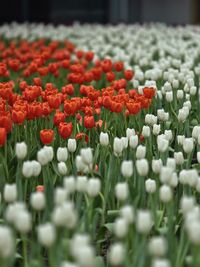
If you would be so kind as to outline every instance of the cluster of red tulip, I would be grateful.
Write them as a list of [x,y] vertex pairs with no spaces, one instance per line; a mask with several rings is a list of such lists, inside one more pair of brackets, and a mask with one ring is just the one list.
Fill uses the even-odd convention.
[[[103,125],[102,112],[108,110],[111,112],[122,113],[126,116],[139,113],[141,109],[147,109],[150,105],[155,92],[153,88],[144,88],[142,95],[138,93],[136,89],[130,89],[130,81],[134,74],[132,70],[125,70],[123,62],[113,62],[109,59],[98,60],[94,60],[94,55],[92,51],[85,52],[77,49],[70,41],[61,42],[55,41],[49,42],[46,40],[42,39],[33,42],[29,42],[24,40],[5,42],[0,40],[0,147],[5,144],[7,136],[12,130],[15,124],[22,125],[26,122],[43,118],[47,118],[53,122],[52,126],[47,129],[40,129],[40,138],[43,144],[49,144],[53,141],[55,128],[57,128],[59,135],[64,139],[68,138],[74,133],[77,139],[85,138],[86,142],[88,139],[87,130],[96,127],[100,127]],[[76,124],[82,125],[83,131],[74,132],[73,129]]]

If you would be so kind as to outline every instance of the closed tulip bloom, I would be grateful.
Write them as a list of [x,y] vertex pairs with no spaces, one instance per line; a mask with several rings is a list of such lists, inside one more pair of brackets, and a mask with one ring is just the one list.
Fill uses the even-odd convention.
[[177,165],[182,165],[184,162],[184,157],[182,152],[174,152],[174,158],[176,162]]
[[153,127],[153,133],[154,135],[158,135],[160,132],[161,128],[160,124],[154,124]]
[[82,148],[80,152],[81,157],[84,163],[88,165],[93,163],[93,159],[92,150],[89,146],[88,148]]
[[12,202],[16,201],[17,197],[17,189],[16,184],[7,184],[4,186],[4,190],[3,197],[4,195],[4,200],[9,203]]
[[38,161],[34,160],[32,160],[31,162],[32,168],[31,166],[32,170],[32,176],[37,177],[38,177],[41,171],[41,165]]
[[86,176],[79,176],[77,177],[76,186],[76,190],[79,192],[86,192],[87,190],[88,180]]
[[88,129],[90,129],[94,127],[95,125],[95,123],[94,116],[85,116],[84,119],[84,127]]
[[40,138],[42,143],[44,144],[48,144],[52,143],[52,142],[54,138],[54,131],[51,129],[44,129],[40,131]]
[[109,137],[107,133],[105,133],[101,132],[100,135],[100,144],[103,146],[108,146],[109,144]]
[[24,159],[26,157],[27,153],[27,146],[25,142],[20,142],[22,143],[17,143],[15,148],[15,152],[18,159]]
[[129,224],[133,223],[135,218],[134,217],[134,212],[133,207],[129,205],[126,205],[122,207],[120,211],[120,216],[125,219],[128,224]]
[[145,186],[146,192],[151,194],[155,192],[156,190],[156,184],[155,180],[151,179],[147,179],[145,182]]
[[127,199],[129,192],[128,188],[128,184],[124,182],[125,183],[118,183],[115,187],[115,194],[118,200],[119,200],[123,201]]
[[194,126],[193,130],[192,131],[192,137],[196,139],[198,139],[198,138],[200,135],[200,126]]
[[155,160],[157,159],[153,159],[152,162],[152,169],[154,173],[159,174],[163,165],[162,160],[160,159]]
[[112,245],[111,245],[109,253],[109,259],[110,263],[114,266],[121,266],[119,265],[123,264],[125,255],[125,250],[124,246],[120,243],[116,243]]
[[128,177],[132,176],[133,172],[133,163],[130,159],[129,161],[123,161],[121,167],[121,172],[124,177]]
[[139,145],[137,148],[136,153],[136,157],[137,159],[141,159],[145,158],[146,154],[146,147],[142,145]]
[[62,175],[66,175],[68,170],[67,165],[66,166],[65,162],[59,162],[58,165],[58,172]]
[[135,135],[135,130],[133,129],[127,128],[126,131],[126,136],[130,141],[130,137]]
[[22,172],[23,176],[27,178],[30,178],[33,174],[32,162],[30,161],[25,161],[24,163],[23,161]]
[[2,259],[6,259],[11,257],[14,251],[14,247],[15,241],[12,234],[11,230],[7,226],[1,225],[0,226],[0,258]]
[[169,145],[169,141],[167,140],[162,136],[158,136],[157,139],[157,144],[159,153],[160,152],[164,152],[168,149]]
[[138,146],[138,135],[134,135],[130,137],[129,142],[129,146],[134,149]]
[[98,196],[98,195],[100,192],[101,187],[101,183],[99,179],[97,178],[92,178],[88,180],[87,188],[87,192],[90,197],[94,197]]
[[68,151],[66,147],[59,147],[57,150],[57,160],[61,162],[62,161],[63,162],[67,161],[68,157]]
[[77,146],[76,139],[68,139],[68,145],[67,143],[68,150],[69,152],[74,153],[76,150]]
[[71,122],[70,123],[62,122],[61,122],[58,127],[58,131],[60,135],[63,139],[66,139],[70,137],[72,133],[73,129],[73,126]]
[[45,196],[43,192],[35,192],[31,194],[30,202],[33,209],[37,211],[40,211],[44,209],[45,207],[46,199],[45,201]]
[[120,156],[122,153],[124,147],[123,142],[120,138],[115,137],[114,140],[113,146],[114,154],[118,156]]
[[21,211],[17,214],[15,224],[16,229],[21,233],[24,234],[28,233],[31,229],[32,220],[31,222],[31,216],[29,212],[25,210]]
[[142,131],[142,135],[146,138],[150,136],[150,127],[148,126],[143,126]]
[[126,235],[128,231],[128,225],[127,221],[123,218],[120,218],[116,219],[116,220],[114,224],[114,231],[115,235],[119,238],[124,238]]
[[37,160],[42,166],[47,165],[49,161],[47,153],[47,151],[43,148],[41,149],[37,152]]
[[183,142],[183,148],[184,152],[188,154],[192,152],[194,148],[194,142],[192,138],[185,138]]
[[67,176],[69,177],[64,177],[64,187],[67,191],[69,193],[73,193],[75,191],[76,187],[76,181],[74,176]]
[[171,188],[167,185],[163,185],[160,187],[159,194],[160,200],[165,203],[166,203],[172,200],[172,192]]
[[49,248],[50,247],[54,244],[56,237],[56,233],[54,225],[50,223],[44,223],[46,224],[39,225],[37,235],[38,233],[38,239],[39,243],[45,247]]
[[141,159],[136,161],[136,165],[137,171],[140,176],[145,176],[147,175],[149,170],[148,161],[145,159]]
[[165,255],[167,251],[167,244],[165,238],[161,236],[155,236],[150,239],[149,246],[149,252],[150,252],[152,256],[159,257],[161,257]]
[[150,211],[146,210],[139,210],[136,217],[136,228],[138,232],[144,234],[148,234],[150,231],[153,225],[152,217]]

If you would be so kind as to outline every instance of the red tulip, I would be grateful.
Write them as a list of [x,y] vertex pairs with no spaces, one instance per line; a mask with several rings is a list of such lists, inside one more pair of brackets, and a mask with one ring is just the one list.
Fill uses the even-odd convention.
[[84,127],[90,129],[94,127],[95,125],[95,121],[93,116],[85,116],[84,119]]
[[54,131],[51,129],[44,129],[40,131],[40,138],[43,144],[49,144],[53,141],[54,137]]
[[4,146],[5,143],[7,138],[7,133],[5,128],[0,128],[0,147]]
[[71,122],[70,123],[62,122],[59,124],[58,130],[60,135],[63,139],[65,139],[71,136],[73,130],[73,126]]
[[20,110],[16,111],[18,110],[13,110],[12,113],[12,119],[14,123],[18,124],[22,124],[24,121],[26,117],[26,113]]

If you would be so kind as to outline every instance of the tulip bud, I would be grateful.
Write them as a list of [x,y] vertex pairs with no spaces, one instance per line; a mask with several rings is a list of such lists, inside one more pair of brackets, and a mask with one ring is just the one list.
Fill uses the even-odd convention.
[[154,135],[158,135],[160,132],[161,128],[160,124],[154,124],[153,127],[153,133]]
[[24,163],[23,161],[22,172],[22,173],[24,177],[29,178],[33,175],[32,162],[30,161],[25,161]]
[[184,98],[184,91],[182,90],[177,90],[177,99],[179,99],[179,100]]
[[160,159],[157,160],[153,159],[152,162],[152,169],[154,173],[159,174],[163,165],[162,160]]
[[123,183],[118,183],[115,187],[115,194],[118,200],[119,200],[123,201],[127,199],[129,192],[128,188],[128,184],[125,182]]
[[25,210],[23,210],[19,212],[16,217],[16,221],[14,222],[15,224],[16,229],[21,233],[24,234],[28,233],[31,229],[31,216],[29,212]]
[[76,139],[68,139],[68,145],[67,145],[69,152],[74,153],[76,150],[77,146]]
[[123,161],[121,167],[121,172],[124,177],[128,177],[132,176],[133,172],[133,163],[130,159],[129,161]]
[[68,151],[66,147],[59,147],[57,150],[57,160],[61,162],[62,161],[63,162],[67,161],[68,157]]
[[16,201],[17,197],[17,189],[16,184],[6,184],[4,187],[4,200],[9,203],[12,202]]
[[44,209],[45,207],[45,202],[46,204],[44,193],[42,192],[35,192],[31,194],[30,202],[33,209],[37,211],[40,211]]
[[76,186],[76,190],[79,192],[86,192],[87,190],[88,181],[86,176],[79,176],[77,177]]
[[177,165],[182,165],[184,163],[184,159],[183,154],[182,152],[174,152],[174,158],[176,162]]
[[142,135],[146,138],[150,136],[150,127],[148,126],[143,126],[142,131]]
[[124,146],[123,142],[120,138],[116,137],[114,139],[113,147],[114,153],[116,156],[120,156],[123,150]]
[[159,153],[160,152],[164,152],[168,149],[169,145],[169,141],[164,138],[163,136],[159,135],[157,138],[157,144]]
[[100,144],[103,146],[108,146],[109,144],[109,137],[107,133],[105,133],[101,132],[100,135]]
[[150,231],[152,227],[153,223],[151,213],[147,210],[139,210],[137,214],[136,221],[136,227],[138,232],[144,234],[148,234]]
[[139,145],[137,148],[136,153],[136,157],[137,159],[141,159],[145,158],[146,154],[146,147],[142,145]]
[[153,237],[150,239],[149,246],[149,251],[151,255],[156,257],[160,257],[164,256],[167,251],[167,244],[165,238],[161,236],[156,236],[158,237]]
[[183,142],[183,148],[184,152],[188,154],[192,152],[194,147],[194,142],[192,138],[185,138]]
[[132,136],[131,136],[129,140],[129,146],[134,149],[137,147],[138,143],[138,136],[136,135]]
[[122,244],[120,243],[116,243],[112,245],[111,246],[109,254],[109,258],[110,262],[113,266],[119,266],[123,264],[125,254],[125,250]]
[[101,184],[99,179],[97,178],[93,178],[89,179],[87,187],[87,192],[90,197],[94,197],[98,196],[98,195],[100,192]]
[[65,162],[59,162],[58,165],[58,172],[62,175],[66,175],[68,170],[66,165]]
[[156,184],[155,180],[149,179],[148,178],[145,182],[145,184],[146,192],[151,194],[155,192],[156,190]]
[[76,184],[75,177],[73,176],[68,176],[70,177],[65,177],[64,180],[64,186],[67,191],[67,192],[72,193],[74,192],[76,188]]
[[173,92],[172,91],[170,92],[166,92],[166,101],[168,102],[172,102],[173,100]]
[[57,187],[54,192],[54,199],[55,205],[60,205],[64,203],[67,197],[67,192],[65,188]]
[[38,239],[39,243],[45,247],[47,247],[47,248],[52,246],[55,241],[56,237],[55,228],[51,223],[46,223],[42,225],[39,225],[37,231],[38,229]]
[[0,258],[5,259],[10,258],[12,255],[14,250],[14,246],[15,240],[14,242],[13,236],[11,230],[7,226],[1,225],[0,226]]
[[120,213],[121,217],[125,219],[128,224],[130,224],[134,222],[134,215],[132,206],[127,205],[125,206],[124,206],[121,208]]
[[195,204],[195,200],[194,197],[190,196],[183,196],[181,199],[180,207],[182,212],[184,213],[182,214],[185,214],[192,210]]
[[125,237],[128,231],[128,226],[127,221],[123,218],[118,218],[115,222],[114,226],[114,230],[115,234],[118,238],[121,238]]
[[135,135],[135,130],[133,129],[127,128],[126,131],[126,136],[130,141],[130,137]]
[[160,200],[165,203],[166,203],[172,200],[172,192],[171,188],[167,185],[163,185],[160,187],[159,194]]
[[145,159],[141,159],[136,161],[136,165],[137,171],[140,176],[145,176],[147,175],[149,170],[148,161]]
[[179,145],[183,145],[183,140],[184,142],[185,136],[183,135],[177,135],[177,141]]
[[88,148],[83,148],[80,150],[80,154],[83,161],[86,165],[89,165],[93,163],[93,159],[92,150],[89,146]]
[[193,130],[192,131],[192,137],[196,139],[197,140],[200,135],[200,126],[194,126]]
[[31,162],[32,168],[31,166],[32,170],[32,176],[37,177],[38,177],[39,173],[40,175],[41,169],[41,165],[38,161],[34,160],[32,160]]
[[24,159],[26,157],[27,153],[27,146],[25,142],[20,142],[22,143],[17,143],[15,148],[15,152],[18,159]]

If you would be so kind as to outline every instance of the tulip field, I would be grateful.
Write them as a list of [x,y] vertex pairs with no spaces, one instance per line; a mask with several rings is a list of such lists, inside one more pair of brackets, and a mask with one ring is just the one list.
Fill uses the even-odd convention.
[[200,267],[200,26],[184,26],[171,27],[161,24],[103,26],[77,23],[71,26],[18,23],[0,25],[0,267],[177,267]]

